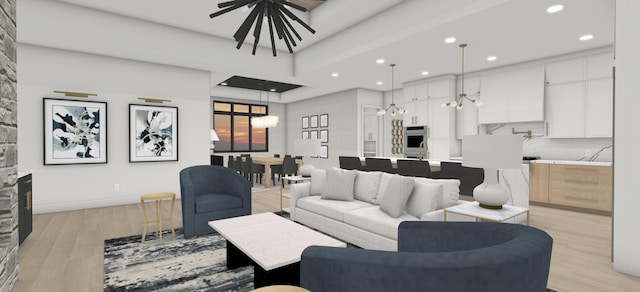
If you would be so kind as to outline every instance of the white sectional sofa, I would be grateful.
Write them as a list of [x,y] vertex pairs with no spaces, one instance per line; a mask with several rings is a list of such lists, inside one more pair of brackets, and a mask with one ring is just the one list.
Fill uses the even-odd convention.
[[[401,222],[409,220],[443,221],[443,208],[462,203],[459,199],[459,180],[404,177],[380,172],[347,171],[334,168],[327,170],[313,170],[311,182],[291,185],[290,198],[291,219],[345,241],[366,249],[397,250],[398,227]],[[447,220],[470,221],[474,219],[464,216],[456,217],[449,214]],[[407,199],[396,200],[396,198],[406,196],[407,187],[411,192]],[[354,176],[352,184],[347,183]],[[388,206],[396,206],[394,210]],[[336,192],[341,194],[336,196]]]

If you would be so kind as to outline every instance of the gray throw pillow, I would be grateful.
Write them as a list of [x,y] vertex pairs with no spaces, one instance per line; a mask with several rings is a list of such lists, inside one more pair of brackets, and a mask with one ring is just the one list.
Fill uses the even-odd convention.
[[406,204],[412,192],[414,185],[414,181],[413,177],[407,177],[396,175],[394,175],[389,182],[381,202],[380,203],[380,209],[391,217],[396,218],[400,217],[403,213]]
[[311,185],[310,194],[313,195],[321,195],[325,188],[326,184],[327,177],[326,172],[324,169],[315,169],[315,168],[311,170]]
[[355,170],[343,170],[335,168],[330,168],[327,172],[326,184],[324,190],[321,195],[321,199],[334,200],[349,201],[353,201],[354,197],[354,184],[357,173]]

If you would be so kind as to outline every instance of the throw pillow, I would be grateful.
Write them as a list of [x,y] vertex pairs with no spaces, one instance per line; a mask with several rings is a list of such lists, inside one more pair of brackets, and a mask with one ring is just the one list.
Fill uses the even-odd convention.
[[382,173],[383,172],[370,172],[358,171],[355,181],[355,192],[354,194],[356,199],[359,200],[374,204],[376,199]]
[[422,180],[429,183],[436,184],[441,184],[443,187],[443,191],[442,202],[437,209],[440,209],[453,206],[458,204],[459,196],[459,192],[460,180],[456,179],[442,179],[420,178],[416,178],[416,180]]
[[349,201],[353,201],[354,195],[354,187],[355,179],[357,172],[353,170],[343,170],[336,168],[332,168],[327,171],[327,177],[326,184],[324,190],[321,195],[321,199]]
[[443,189],[443,185],[435,184],[421,180],[415,179],[414,188],[407,202],[406,209],[408,213],[416,217],[420,218],[426,213],[437,210],[439,205],[442,205]]
[[391,179],[394,175],[384,172],[383,172],[380,179],[380,182],[377,194],[374,203],[379,205],[382,200],[382,199]]
[[380,204],[380,210],[386,213],[393,218],[397,218],[402,215],[408,199],[411,194],[414,185],[414,181],[413,177],[406,177],[398,175],[394,175],[389,182],[384,195]]
[[323,169],[316,169],[314,168],[311,172],[311,185],[310,194],[313,195],[321,195],[324,190],[326,185],[327,175],[325,170]]

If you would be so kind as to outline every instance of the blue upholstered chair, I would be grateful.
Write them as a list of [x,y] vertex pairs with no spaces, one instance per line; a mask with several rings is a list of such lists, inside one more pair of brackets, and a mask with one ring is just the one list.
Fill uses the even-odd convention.
[[230,169],[221,166],[201,165],[184,168],[180,173],[180,183],[184,236],[186,238],[214,232],[212,228],[208,226],[208,221],[245,215],[249,215],[251,211],[251,191],[250,182],[241,175]]
[[301,287],[317,292],[328,291],[442,291],[487,292],[513,291],[526,292],[530,291],[545,292],[549,273],[553,239],[546,233],[536,228],[515,224],[480,222],[446,222],[406,221],[400,224],[398,232],[398,252],[359,249],[355,248],[339,248],[312,246],[305,249],[302,254],[300,275]]

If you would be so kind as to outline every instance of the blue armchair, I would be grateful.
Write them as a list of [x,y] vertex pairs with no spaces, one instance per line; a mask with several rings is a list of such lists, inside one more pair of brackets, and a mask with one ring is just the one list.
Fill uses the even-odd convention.
[[210,233],[214,231],[208,224],[209,221],[251,214],[251,191],[250,182],[233,170],[219,166],[201,165],[185,168],[180,173],[180,184],[184,237],[188,238],[199,235]]
[[522,292],[533,291],[546,292],[553,240],[547,233],[535,228],[522,225],[499,223],[406,221],[400,224],[398,232],[398,252],[313,246],[304,250],[301,260],[301,287],[317,292],[328,291],[465,291],[517,291]]

